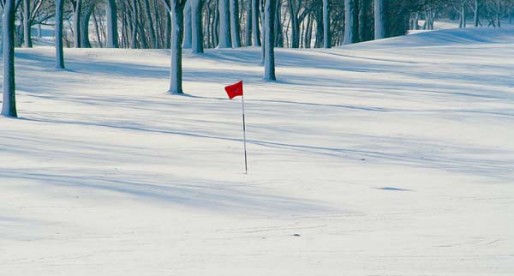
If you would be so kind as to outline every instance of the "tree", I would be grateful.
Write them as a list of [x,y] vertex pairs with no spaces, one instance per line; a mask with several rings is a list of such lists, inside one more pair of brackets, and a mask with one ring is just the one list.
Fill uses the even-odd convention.
[[230,26],[231,34],[232,46],[235,48],[241,47],[240,31],[239,10],[239,6],[238,1],[240,0],[230,0]]
[[5,0],[4,6],[3,21],[4,30],[3,31],[3,95],[2,116],[17,118],[16,98],[15,93],[15,85],[14,46],[15,24],[15,0]]
[[29,0],[23,0],[24,5],[23,8],[23,15],[24,35],[24,47],[31,48],[32,48],[31,27],[32,23],[31,16],[31,1]]
[[359,36],[358,41],[361,42],[371,40],[373,39],[373,26],[370,24],[373,22],[372,17],[373,19],[372,10],[372,0],[359,0],[359,7],[358,18],[359,24],[358,28],[359,30],[358,32]]
[[329,1],[327,0],[323,0],[323,47],[325,48],[329,48],[331,47],[330,36],[330,24]]
[[385,37],[384,29],[384,17],[383,0],[374,0],[374,38],[377,39],[381,39]]
[[256,46],[261,46],[260,33],[260,31],[259,27],[260,23],[259,18],[260,18],[259,13],[260,0],[250,0],[252,1],[251,5],[252,29],[253,45]]
[[229,13],[230,15],[229,6],[229,0],[219,0],[218,2],[219,16],[219,38],[218,47],[221,48],[231,48],[232,46],[230,27],[230,18]]
[[3,34],[4,34],[3,29],[4,29],[3,22],[4,14],[5,4],[4,0],[0,0],[0,5],[2,9],[0,15],[0,20],[2,20],[2,24],[0,24],[0,37],[1,35],[2,39],[0,39],[0,51],[3,52],[3,47],[4,43]]
[[186,2],[184,14],[184,35],[183,48],[186,49],[191,49],[192,47],[192,5],[191,0],[187,0]]
[[192,28],[192,53],[200,54],[204,52],[204,46],[203,48],[204,40],[203,34],[202,17],[202,11],[205,0],[189,0],[193,2],[191,2],[191,7],[192,11],[191,16],[192,16],[191,20]]
[[90,48],[92,47],[90,42],[89,35],[89,22],[96,3],[97,2],[90,1],[92,2],[82,2],[83,7],[81,8],[83,13],[79,15],[79,28],[77,31],[81,34],[79,35],[80,39],[79,44],[81,46],[78,48]]
[[73,21],[74,47],[77,48],[81,48],[80,26],[80,20],[82,4],[82,0],[72,0],[73,6]]
[[172,19],[171,53],[171,59],[170,82],[169,92],[173,94],[184,94],[182,87],[182,46],[184,30],[184,8],[187,0],[171,0],[171,4],[166,0],[161,0],[170,14]]
[[481,1],[479,0],[474,0],[473,13],[474,11],[474,17],[473,22],[474,20],[474,25],[475,27],[479,27],[480,23],[480,11]]
[[264,65],[265,69],[264,76],[264,80],[271,81],[276,81],[275,70],[274,45],[275,39],[275,30],[274,26],[275,20],[275,16],[276,0],[266,0],[265,5],[265,23],[264,27],[265,31],[264,46]]
[[106,47],[111,48],[117,48],[119,47],[118,40],[118,23],[117,8],[116,1],[114,0],[107,0],[106,10],[107,28],[106,43]]
[[63,24],[64,4],[64,0],[56,0],[56,12],[55,33],[55,37],[56,59],[56,68],[60,69],[64,69],[65,67],[64,63],[63,44]]
[[345,18],[344,33],[344,37],[343,44],[351,44],[355,42],[355,38],[354,33],[355,27],[354,23],[355,19],[354,17],[355,13],[355,0],[345,0]]

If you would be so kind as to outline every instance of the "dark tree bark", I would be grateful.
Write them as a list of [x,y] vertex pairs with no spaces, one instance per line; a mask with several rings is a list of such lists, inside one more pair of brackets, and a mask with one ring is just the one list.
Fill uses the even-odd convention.
[[106,8],[107,30],[107,42],[106,47],[109,48],[117,48],[119,47],[118,38],[118,27],[117,8],[116,1],[114,0],[108,0],[107,3]]
[[251,0],[246,0],[246,15],[245,34],[245,46],[251,46],[252,42],[252,5]]
[[135,49],[137,46],[137,39],[138,21],[138,17],[137,0],[132,0],[132,16],[131,33],[130,48]]
[[32,43],[31,32],[32,19],[31,21],[31,9],[30,0],[24,0],[23,18],[24,30],[24,47],[28,48],[32,48],[33,47]]
[[372,20],[369,18],[371,14],[370,12],[371,8],[371,0],[360,0],[359,11],[359,41],[367,41],[373,39],[373,35],[372,30],[373,28],[371,24]]
[[147,30],[144,30],[149,34],[150,38],[150,42],[149,44],[153,49],[158,48],[158,42],[155,28],[154,27],[153,19],[151,15],[151,10],[149,0],[144,0],[144,7],[146,14],[146,18],[145,22],[147,22]]
[[277,0],[276,2],[275,15],[275,22],[274,26],[275,30],[275,47],[284,47],[284,39],[282,21],[281,11],[282,9],[282,2],[281,0]]
[[345,0],[344,3],[345,16],[344,33],[344,39],[343,44],[351,44],[355,42],[355,24],[354,26],[355,20],[355,0]]
[[64,69],[65,67],[64,63],[63,44],[63,22],[64,4],[64,0],[56,0],[56,15],[55,32],[56,42],[55,40],[56,54],[56,68],[60,69]]
[[73,19],[74,43],[74,47],[77,48],[81,48],[80,25],[81,10],[82,4],[82,0],[76,0],[74,8]]
[[323,47],[325,48],[329,48],[331,47],[330,34],[330,22],[329,5],[329,1],[327,0],[323,0]]
[[171,4],[166,0],[162,0],[168,11],[171,15],[172,23],[171,52],[171,59],[170,82],[169,92],[172,94],[184,94],[182,87],[182,47],[184,32],[184,8],[187,0],[171,0]]
[[479,27],[480,23],[480,6],[481,4],[479,0],[474,0],[474,25],[475,27]]
[[229,0],[230,2],[230,27],[231,33],[232,47],[236,48],[241,47],[240,30],[239,9],[239,5],[238,0]]
[[299,48],[300,46],[300,23],[298,19],[298,11],[299,9],[297,1],[293,0],[288,0],[288,6],[290,15],[291,25],[291,48]]
[[204,53],[204,41],[203,30],[202,21],[203,23],[202,14],[203,6],[205,1],[203,0],[191,0],[192,15],[192,52],[197,54]]
[[269,81],[276,81],[275,70],[274,45],[275,39],[275,31],[274,25],[275,21],[274,17],[275,17],[276,0],[265,0],[265,27],[264,49],[264,65],[265,69],[264,76],[264,80]]
[[260,15],[260,0],[251,0],[252,2],[252,10],[251,8],[252,16],[252,28],[253,46],[261,46],[260,29],[259,25],[260,23],[259,19]]
[[91,4],[86,6],[83,14],[81,15],[80,20],[80,30],[79,28],[80,36],[80,47],[83,48],[91,48],[91,44],[89,38],[89,22],[94,9],[94,4]]
[[14,59],[15,21],[15,0],[5,0],[4,6],[3,25],[4,29],[3,38],[3,95],[2,116],[17,118],[15,90],[15,72]]

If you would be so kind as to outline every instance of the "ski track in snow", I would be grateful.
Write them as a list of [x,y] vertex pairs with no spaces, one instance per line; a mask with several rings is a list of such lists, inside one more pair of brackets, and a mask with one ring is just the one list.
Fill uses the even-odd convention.
[[[261,80],[260,48],[208,50],[205,55],[184,54],[184,86],[187,96],[168,96],[169,54],[166,50],[65,49],[67,71],[54,70],[54,48],[16,49],[19,121],[0,117],[0,275],[256,275],[513,275],[514,263],[514,89],[514,29],[483,29],[434,31],[331,49],[276,49],[278,82],[269,84]],[[243,175],[240,99],[228,100],[222,87],[244,79],[249,159],[249,175]]]

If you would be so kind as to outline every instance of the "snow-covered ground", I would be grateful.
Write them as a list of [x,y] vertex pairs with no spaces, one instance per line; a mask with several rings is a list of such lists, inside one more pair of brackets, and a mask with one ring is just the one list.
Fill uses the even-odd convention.
[[[17,69],[19,120],[0,118],[0,275],[107,276],[176,275],[206,276],[251,275],[514,275],[514,30],[487,29],[432,32],[329,50],[277,49],[277,84],[261,81],[260,49],[212,50],[201,56],[185,55],[184,87],[189,96],[167,95],[169,56],[165,50],[66,49],[67,72],[54,70],[53,48],[17,49]],[[245,82],[249,168],[249,175],[244,175],[241,128],[240,99],[227,100],[223,87],[242,78]]]

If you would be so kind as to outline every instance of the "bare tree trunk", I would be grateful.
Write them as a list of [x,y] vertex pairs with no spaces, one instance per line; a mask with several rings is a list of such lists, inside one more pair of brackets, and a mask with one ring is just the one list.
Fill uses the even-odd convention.
[[480,23],[479,15],[480,13],[480,1],[478,0],[474,0],[474,25],[475,27],[479,27]]
[[323,0],[323,47],[326,48],[331,48],[330,33],[330,23],[329,4],[329,0]]
[[92,14],[93,18],[93,21],[95,30],[96,38],[100,48],[103,48],[103,46],[101,34],[99,23],[97,19],[97,17],[95,12],[94,9]]
[[460,13],[461,18],[460,19],[460,23],[459,27],[462,28],[466,28],[467,22],[467,16],[466,1],[462,1],[464,2],[461,2]]
[[3,94],[2,115],[15,118],[17,117],[15,90],[15,55],[14,50],[15,16],[15,0],[6,0],[4,5],[3,24],[4,29],[3,38],[4,45],[3,46]]
[[260,14],[259,16],[260,10],[260,0],[251,0],[252,2],[252,11],[251,9],[252,15],[252,30],[253,42],[253,46],[261,46],[260,30],[259,25],[260,27],[260,20],[259,22]]
[[345,16],[344,33],[344,37],[343,44],[350,44],[354,43],[355,38],[354,35],[354,24],[355,4],[355,0],[345,0],[344,4]]
[[371,6],[371,0],[360,0],[358,20],[359,22],[359,41],[366,41],[372,39],[372,27],[370,23],[371,21],[369,17],[368,16]]
[[132,0],[132,17],[131,22],[132,20],[131,29],[131,33],[130,48],[134,49],[136,48],[137,38],[138,20],[137,21],[138,16],[137,7],[137,0]]
[[229,0],[230,2],[230,27],[231,33],[232,47],[236,48],[241,47],[240,30],[239,9],[239,5],[238,0]]
[[246,0],[246,15],[245,34],[245,46],[251,46],[252,38],[252,7],[251,0]]
[[197,54],[204,53],[204,46],[203,48],[204,41],[202,21],[202,11],[204,3],[204,0],[191,0],[192,20],[192,52]]
[[291,25],[291,48],[299,48],[300,46],[300,24],[298,18],[298,9],[299,8],[294,5],[298,5],[297,1],[293,0],[288,0],[288,6],[290,15]]
[[56,68],[60,69],[64,69],[65,67],[64,63],[63,44],[63,22],[64,4],[64,0],[56,0],[56,12],[55,35],[56,58]]
[[274,26],[275,30],[275,47],[283,47],[284,45],[283,31],[282,20],[281,12],[282,8],[281,0],[277,0],[276,2],[275,13],[275,22]]
[[385,37],[384,19],[384,15],[383,0],[374,0],[374,38],[377,39],[381,39]]
[[192,47],[192,10],[191,1],[193,0],[187,0],[186,4],[184,8],[184,35],[183,48],[187,49],[191,49]]
[[77,48],[81,48],[80,26],[80,22],[81,12],[82,0],[77,0],[75,4],[73,18],[74,39],[74,47]]
[[274,48],[275,36],[274,29],[275,16],[276,0],[266,0],[265,7],[265,37],[264,42],[265,46],[264,63],[265,70],[264,75],[264,80],[269,81],[276,81],[275,70]]
[[185,3],[180,3],[180,0],[173,0],[171,6],[172,16],[171,14],[172,22],[172,30],[171,53],[171,58],[170,85],[169,92],[173,94],[183,94],[182,83],[182,47],[184,28],[184,9]]
[[2,4],[2,11],[0,13],[0,19],[2,20],[2,24],[0,24],[0,37],[2,37],[2,39],[0,39],[0,52],[3,52],[4,38],[3,40],[4,30],[3,22],[4,14],[4,5],[5,5],[2,1],[4,0],[0,0],[0,4]]
[[149,0],[144,0],[144,7],[146,14],[147,29],[145,30],[150,36],[150,43],[147,45],[153,48],[158,48],[158,43],[157,38],[156,31],[154,27],[153,20],[151,13],[151,10]]
[[117,10],[116,1],[114,0],[108,0],[107,3],[106,7],[107,29],[107,40],[106,47],[111,48],[117,48],[119,47],[118,40],[118,25]]
[[0,52],[2,52],[3,54],[4,48],[4,22],[4,8],[2,0],[0,0],[0,5],[2,9],[0,12],[0,22],[2,22],[2,25],[0,25],[0,37],[3,39],[0,39]]
[[218,47],[221,48],[231,48],[232,46],[230,27],[230,19],[229,0],[219,0],[219,16],[220,20],[219,29],[219,38]]
[[307,23],[305,27],[304,42],[304,48],[311,48],[313,24],[313,21],[312,16],[308,16],[308,18]]
[[24,47],[28,48],[32,48],[31,29],[31,22],[32,24],[31,17],[31,9],[30,0],[24,0],[23,18],[24,30]]
[[172,24],[171,16],[169,12],[166,12],[166,20],[165,39],[165,47],[166,49],[170,49],[171,48]]
[[93,4],[86,6],[85,13],[81,16],[80,21],[80,30],[79,28],[80,36],[80,44],[82,48],[91,48],[91,46],[89,38],[89,23],[92,13],[94,9],[94,4]]

